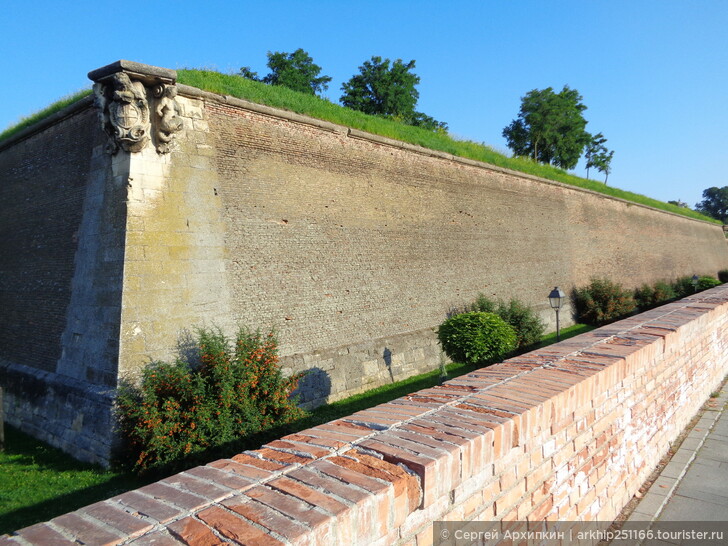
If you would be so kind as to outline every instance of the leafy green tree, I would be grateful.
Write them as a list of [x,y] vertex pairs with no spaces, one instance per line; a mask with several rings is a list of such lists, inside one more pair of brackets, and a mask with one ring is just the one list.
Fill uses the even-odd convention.
[[414,59],[405,64],[400,58],[393,62],[374,55],[370,60],[365,61],[359,68],[360,73],[355,75],[347,82],[342,85],[343,94],[340,99],[341,103],[346,107],[366,113],[375,115],[408,117],[414,114],[419,94],[415,87],[420,81],[420,77],[410,71],[415,67]]
[[602,133],[598,133],[595,135],[591,135],[586,145],[584,155],[586,162],[587,179],[589,179],[589,169],[596,167],[596,161],[598,156],[601,152],[606,151],[606,147],[604,145],[607,140]]
[[582,96],[576,91],[565,85],[561,92],[555,93],[551,87],[541,90],[534,89],[525,95],[522,100],[518,118],[503,130],[503,135],[509,148],[518,156],[527,156],[541,162],[551,164],[566,169],[575,167],[591,135],[585,130],[587,122],[581,113],[587,108],[582,103]]
[[257,72],[253,71],[249,66],[245,66],[240,68],[239,75],[247,79],[250,79],[254,81],[260,81],[260,79]]
[[721,188],[713,187],[703,190],[703,200],[696,204],[695,210],[728,224],[728,185]]
[[411,125],[421,127],[428,130],[435,131],[440,131],[444,132],[447,131],[448,126],[446,122],[442,122],[438,121],[432,117],[420,112],[415,112],[413,116],[406,122]]
[[415,60],[404,63],[400,58],[393,62],[378,56],[374,56],[359,67],[359,72],[342,85],[343,94],[339,101],[346,107],[369,114],[395,118],[409,124],[423,127],[432,130],[445,130],[448,125],[415,110],[419,94],[416,88],[421,78],[412,72],[415,66]]
[[260,81],[273,85],[281,85],[300,92],[311,94],[316,94],[326,90],[332,78],[328,76],[319,76],[322,68],[314,63],[310,55],[300,48],[292,53],[280,52],[268,53],[268,67],[272,71]]
[[611,162],[615,151],[609,151],[606,147],[602,147],[602,149],[596,154],[591,158],[592,163],[594,167],[599,171],[605,174],[605,179],[604,183],[607,184],[608,177],[611,172]]

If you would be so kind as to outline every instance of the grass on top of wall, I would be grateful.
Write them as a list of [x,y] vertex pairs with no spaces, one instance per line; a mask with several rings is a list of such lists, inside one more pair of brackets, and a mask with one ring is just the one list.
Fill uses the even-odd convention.
[[0,142],[18,133],[24,129],[48,117],[66,107],[91,94],[91,89],[85,89],[62,98],[43,109],[35,113],[23,118],[16,124],[3,131],[0,135]]
[[[223,74],[212,70],[182,69],[177,71],[179,83],[222,95],[227,95],[276,108],[282,109],[408,143],[548,179],[700,220],[721,224],[721,222],[690,209],[673,205],[639,194],[612,187],[598,181],[581,178],[553,166],[539,163],[523,157],[509,157],[482,143],[457,139],[444,132],[429,131],[393,120],[367,114],[347,108],[320,97],[294,91],[282,86],[273,86],[250,80],[234,74]],[[0,133],[0,142],[91,93],[91,90],[84,90],[59,100],[45,109],[23,119],[17,124]]]
[[227,95],[312,117],[397,140],[510,169],[594,191],[615,197],[693,218],[721,224],[716,220],[690,209],[673,205],[639,194],[612,187],[598,181],[581,178],[555,167],[535,162],[527,158],[506,156],[482,143],[456,139],[446,133],[430,131],[398,122],[394,120],[366,114],[347,108],[320,97],[297,92],[281,86],[273,86],[234,75],[207,70],[181,69],[178,73],[178,82],[218,94]]

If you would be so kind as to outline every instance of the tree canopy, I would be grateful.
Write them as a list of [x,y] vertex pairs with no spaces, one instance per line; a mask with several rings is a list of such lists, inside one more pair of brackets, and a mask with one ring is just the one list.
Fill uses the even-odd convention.
[[446,124],[415,110],[419,95],[416,87],[420,82],[420,78],[412,71],[415,66],[415,59],[405,63],[400,59],[393,61],[374,56],[359,67],[359,72],[342,85],[343,94],[339,100],[344,106],[369,114],[396,118],[406,123],[432,129],[446,129]]
[[587,108],[582,103],[582,97],[577,91],[565,85],[561,92],[555,93],[551,87],[541,90],[535,89],[526,94],[522,99],[518,118],[514,120],[502,132],[508,146],[517,156],[528,156],[537,161],[570,170],[576,166],[590,137],[585,128],[587,123],[582,113]]
[[309,94],[318,94],[328,89],[328,84],[332,78],[328,76],[319,76],[322,68],[314,63],[312,57],[300,47],[292,53],[276,52],[267,54],[268,60],[267,65],[271,72],[262,79],[258,78],[258,74],[246,66],[240,69],[240,75],[249,79],[260,81],[272,85],[284,86],[297,91]]
[[724,223],[728,223],[728,185],[721,188],[715,187],[708,188],[703,191],[703,200],[696,204],[695,210],[719,220]]

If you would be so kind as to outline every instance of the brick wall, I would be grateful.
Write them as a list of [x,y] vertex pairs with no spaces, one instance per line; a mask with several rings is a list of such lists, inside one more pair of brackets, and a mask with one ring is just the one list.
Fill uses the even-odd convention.
[[70,300],[74,261],[86,187],[89,174],[94,134],[90,120],[96,122],[96,114],[89,108],[61,123],[33,135],[0,152],[0,172],[2,176],[0,187],[0,201],[2,208],[0,219],[0,307],[0,345],[3,358],[38,369],[53,371],[61,352],[60,337],[65,325],[65,313]]
[[90,98],[85,98],[0,144],[0,310],[0,384],[4,389],[5,415],[7,422],[84,460],[107,464],[113,443],[112,399],[117,380],[122,275],[124,264],[125,203],[128,157],[111,158],[103,151],[107,141]]
[[257,449],[202,466],[1,538],[0,544],[55,543],[211,544],[226,541],[273,544],[432,545],[434,520],[525,521],[611,521],[627,503],[692,416],[728,371],[728,287],[719,287],[571,339],[341,419],[281,438]]
[[[529,176],[370,135],[336,125],[183,87],[182,92],[204,101],[203,117],[209,132],[190,131],[209,146],[204,157],[189,148],[183,152],[187,163],[197,156],[214,170],[206,185],[214,187],[222,218],[226,253],[224,269],[232,319],[253,327],[277,327],[284,366],[292,371],[313,370],[320,381],[300,393],[312,405],[345,397],[391,380],[392,360],[411,373],[421,373],[438,366],[438,353],[434,331],[451,309],[472,302],[480,292],[495,298],[516,297],[534,307],[551,327],[555,317],[545,297],[556,284],[566,290],[587,284],[592,276],[606,277],[630,287],[696,273],[716,275],[719,269],[728,268],[728,249],[720,227]],[[568,309],[560,315],[566,325],[572,320]],[[387,344],[393,337],[398,340],[396,350]]]

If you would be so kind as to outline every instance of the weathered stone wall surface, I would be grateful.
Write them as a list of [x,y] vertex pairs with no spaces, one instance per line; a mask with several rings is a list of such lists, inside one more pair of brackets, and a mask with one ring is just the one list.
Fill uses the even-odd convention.
[[611,522],[620,513],[694,414],[728,373],[728,286],[716,288],[470,374],[338,420],[293,434],[252,450],[196,468],[0,538],[4,544],[213,544],[229,541],[248,544],[440,545],[432,522],[486,521],[493,522],[565,522],[558,529],[566,531],[568,522]]
[[225,277],[225,261],[230,252],[225,246],[221,197],[216,188],[216,173],[211,161],[213,150],[207,142],[207,129],[200,100],[179,97],[179,116],[185,125],[185,139],[180,139],[174,153],[160,156],[152,147],[132,155],[128,187],[122,322],[119,372],[123,375],[132,375],[149,360],[170,359],[184,349],[195,328],[201,326],[218,326],[229,332],[233,329],[230,307],[231,303]]

